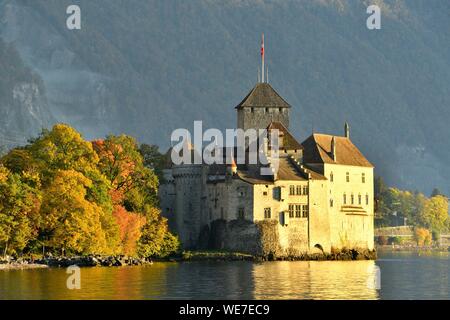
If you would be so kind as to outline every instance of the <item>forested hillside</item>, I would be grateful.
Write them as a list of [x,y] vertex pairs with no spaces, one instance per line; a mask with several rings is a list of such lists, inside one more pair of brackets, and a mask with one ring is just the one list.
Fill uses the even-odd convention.
[[[410,189],[418,189],[429,194],[434,186],[449,194],[450,171],[446,165],[450,160],[450,142],[449,138],[450,104],[450,3],[446,0],[359,0],[242,0],[224,1],[202,0],[191,1],[91,0],[0,0],[0,36],[36,75],[36,86],[40,88],[38,104],[43,117],[33,118],[34,113],[23,107],[24,113],[19,116],[8,116],[9,126],[2,125],[0,134],[5,142],[14,134],[36,129],[46,122],[46,111],[57,121],[63,121],[77,128],[90,140],[110,133],[125,133],[135,136],[141,141],[168,148],[171,130],[181,127],[191,128],[193,120],[203,119],[206,127],[230,128],[235,126],[235,106],[255,84],[259,62],[259,45],[261,31],[266,34],[266,53],[270,83],[292,106],[291,130],[301,141],[312,131],[342,134],[344,120],[351,124],[351,137],[376,167],[377,173],[384,176],[388,184]],[[12,83],[6,79],[17,76],[13,69],[6,73],[1,71],[0,115],[19,110],[8,102]],[[366,28],[366,5],[377,2],[382,7],[382,30],[371,31]],[[66,27],[66,7],[74,3],[80,5],[82,12],[82,30],[69,31]]]

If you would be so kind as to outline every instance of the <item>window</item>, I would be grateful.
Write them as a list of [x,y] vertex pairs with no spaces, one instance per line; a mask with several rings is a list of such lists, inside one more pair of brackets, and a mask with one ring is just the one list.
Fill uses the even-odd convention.
[[308,195],[308,186],[303,186],[303,195]]
[[269,195],[268,194],[267,191],[264,191],[263,194],[265,196]]
[[295,216],[296,218],[300,218],[301,216],[301,205],[297,205],[299,204],[295,205]]
[[330,182],[333,182],[334,180],[334,175],[332,171],[330,174]]
[[244,220],[245,218],[245,213],[244,208],[238,208],[238,219]]
[[369,196],[370,195],[366,194],[366,205],[369,205]]
[[265,112],[268,113],[269,113],[269,108],[265,108]]
[[333,207],[333,199],[330,199],[330,207]]
[[345,192],[343,195],[343,203],[346,204],[347,202],[347,198]]
[[254,108],[252,106],[251,110],[252,114],[254,112]]
[[346,172],[346,182],[350,182],[350,177],[349,172]]
[[283,109],[281,108],[279,108],[279,112],[282,113]]
[[365,183],[365,173],[362,173],[362,183]]
[[358,196],[358,204],[361,205],[362,203],[362,197],[360,193]]
[[264,218],[267,219],[271,219],[271,208],[265,208],[264,211]]
[[291,185],[290,184],[289,191],[289,195],[295,195],[295,186]]
[[354,196],[355,195],[351,194],[351,203],[353,206],[354,202]]
[[296,193],[297,195],[301,195],[302,193],[301,194],[302,188],[300,185],[297,185],[296,188]]
[[303,218],[307,218],[308,216],[308,205],[303,205],[302,208],[302,216]]
[[288,211],[289,213],[289,218],[294,218],[294,206],[295,205],[291,204],[290,203]]

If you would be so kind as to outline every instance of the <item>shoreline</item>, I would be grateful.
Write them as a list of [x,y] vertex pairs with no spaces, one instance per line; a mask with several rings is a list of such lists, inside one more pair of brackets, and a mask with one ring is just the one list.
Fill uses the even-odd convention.
[[333,253],[319,253],[282,256],[269,255],[265,256],[260,256],[237,252],[221,251],[185,251],[176,256],[164,258],[142,259],[120,256],[116,257],[110,256],[105,257],[99,256],[53,257],[49,258],[32,260],[28,258],[22,258],[9,262],[0,263],[0,270],[16,270],[29,269],[52,268],[65,268],[74,265],[81,267],[114,267],[151,265],[155,262],[177,262],[220,261],[226,262],[237,261],[263,262],[270,261],[344,261],[367,260],[376,260],[377,256],[377,251],[361,250],[362,251],[354,250],[345,250]]

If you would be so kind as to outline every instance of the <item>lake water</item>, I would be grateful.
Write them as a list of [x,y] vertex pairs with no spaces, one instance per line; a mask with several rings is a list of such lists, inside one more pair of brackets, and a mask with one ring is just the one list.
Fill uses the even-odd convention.
[[243,262],[201,262],[179,263],[155,263],[150,266],[111,268],[81,268],[81,290],[68,290],[66,284],[68,275],[65,269],[44,269],[0,271],[0,299],[449,299],[450,257],[448,253],[417,254],[413,253],[381,253],[378,261],[353,261],[267,262],[263,263]]

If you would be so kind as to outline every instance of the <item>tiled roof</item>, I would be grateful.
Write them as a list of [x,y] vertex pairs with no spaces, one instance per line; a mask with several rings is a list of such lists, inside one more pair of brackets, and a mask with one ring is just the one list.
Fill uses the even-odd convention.
[[[324,163],[333,164],[337,164],[366,167],[373,167],[373,166],[352,142],[349,138],[345,137],[335,136],[323,134],[313,134],[305,140],[302,144],[304,151],[303,159],[306,164]],[[336,144],[336,158],[334,161],[332,154],[331,142],[334,136]]]
[[255,86],[241,102],[235,108],[250,107],[271,107],[286,108],[290,108],[290,106],[271,86],[267,83],[257,83]]

